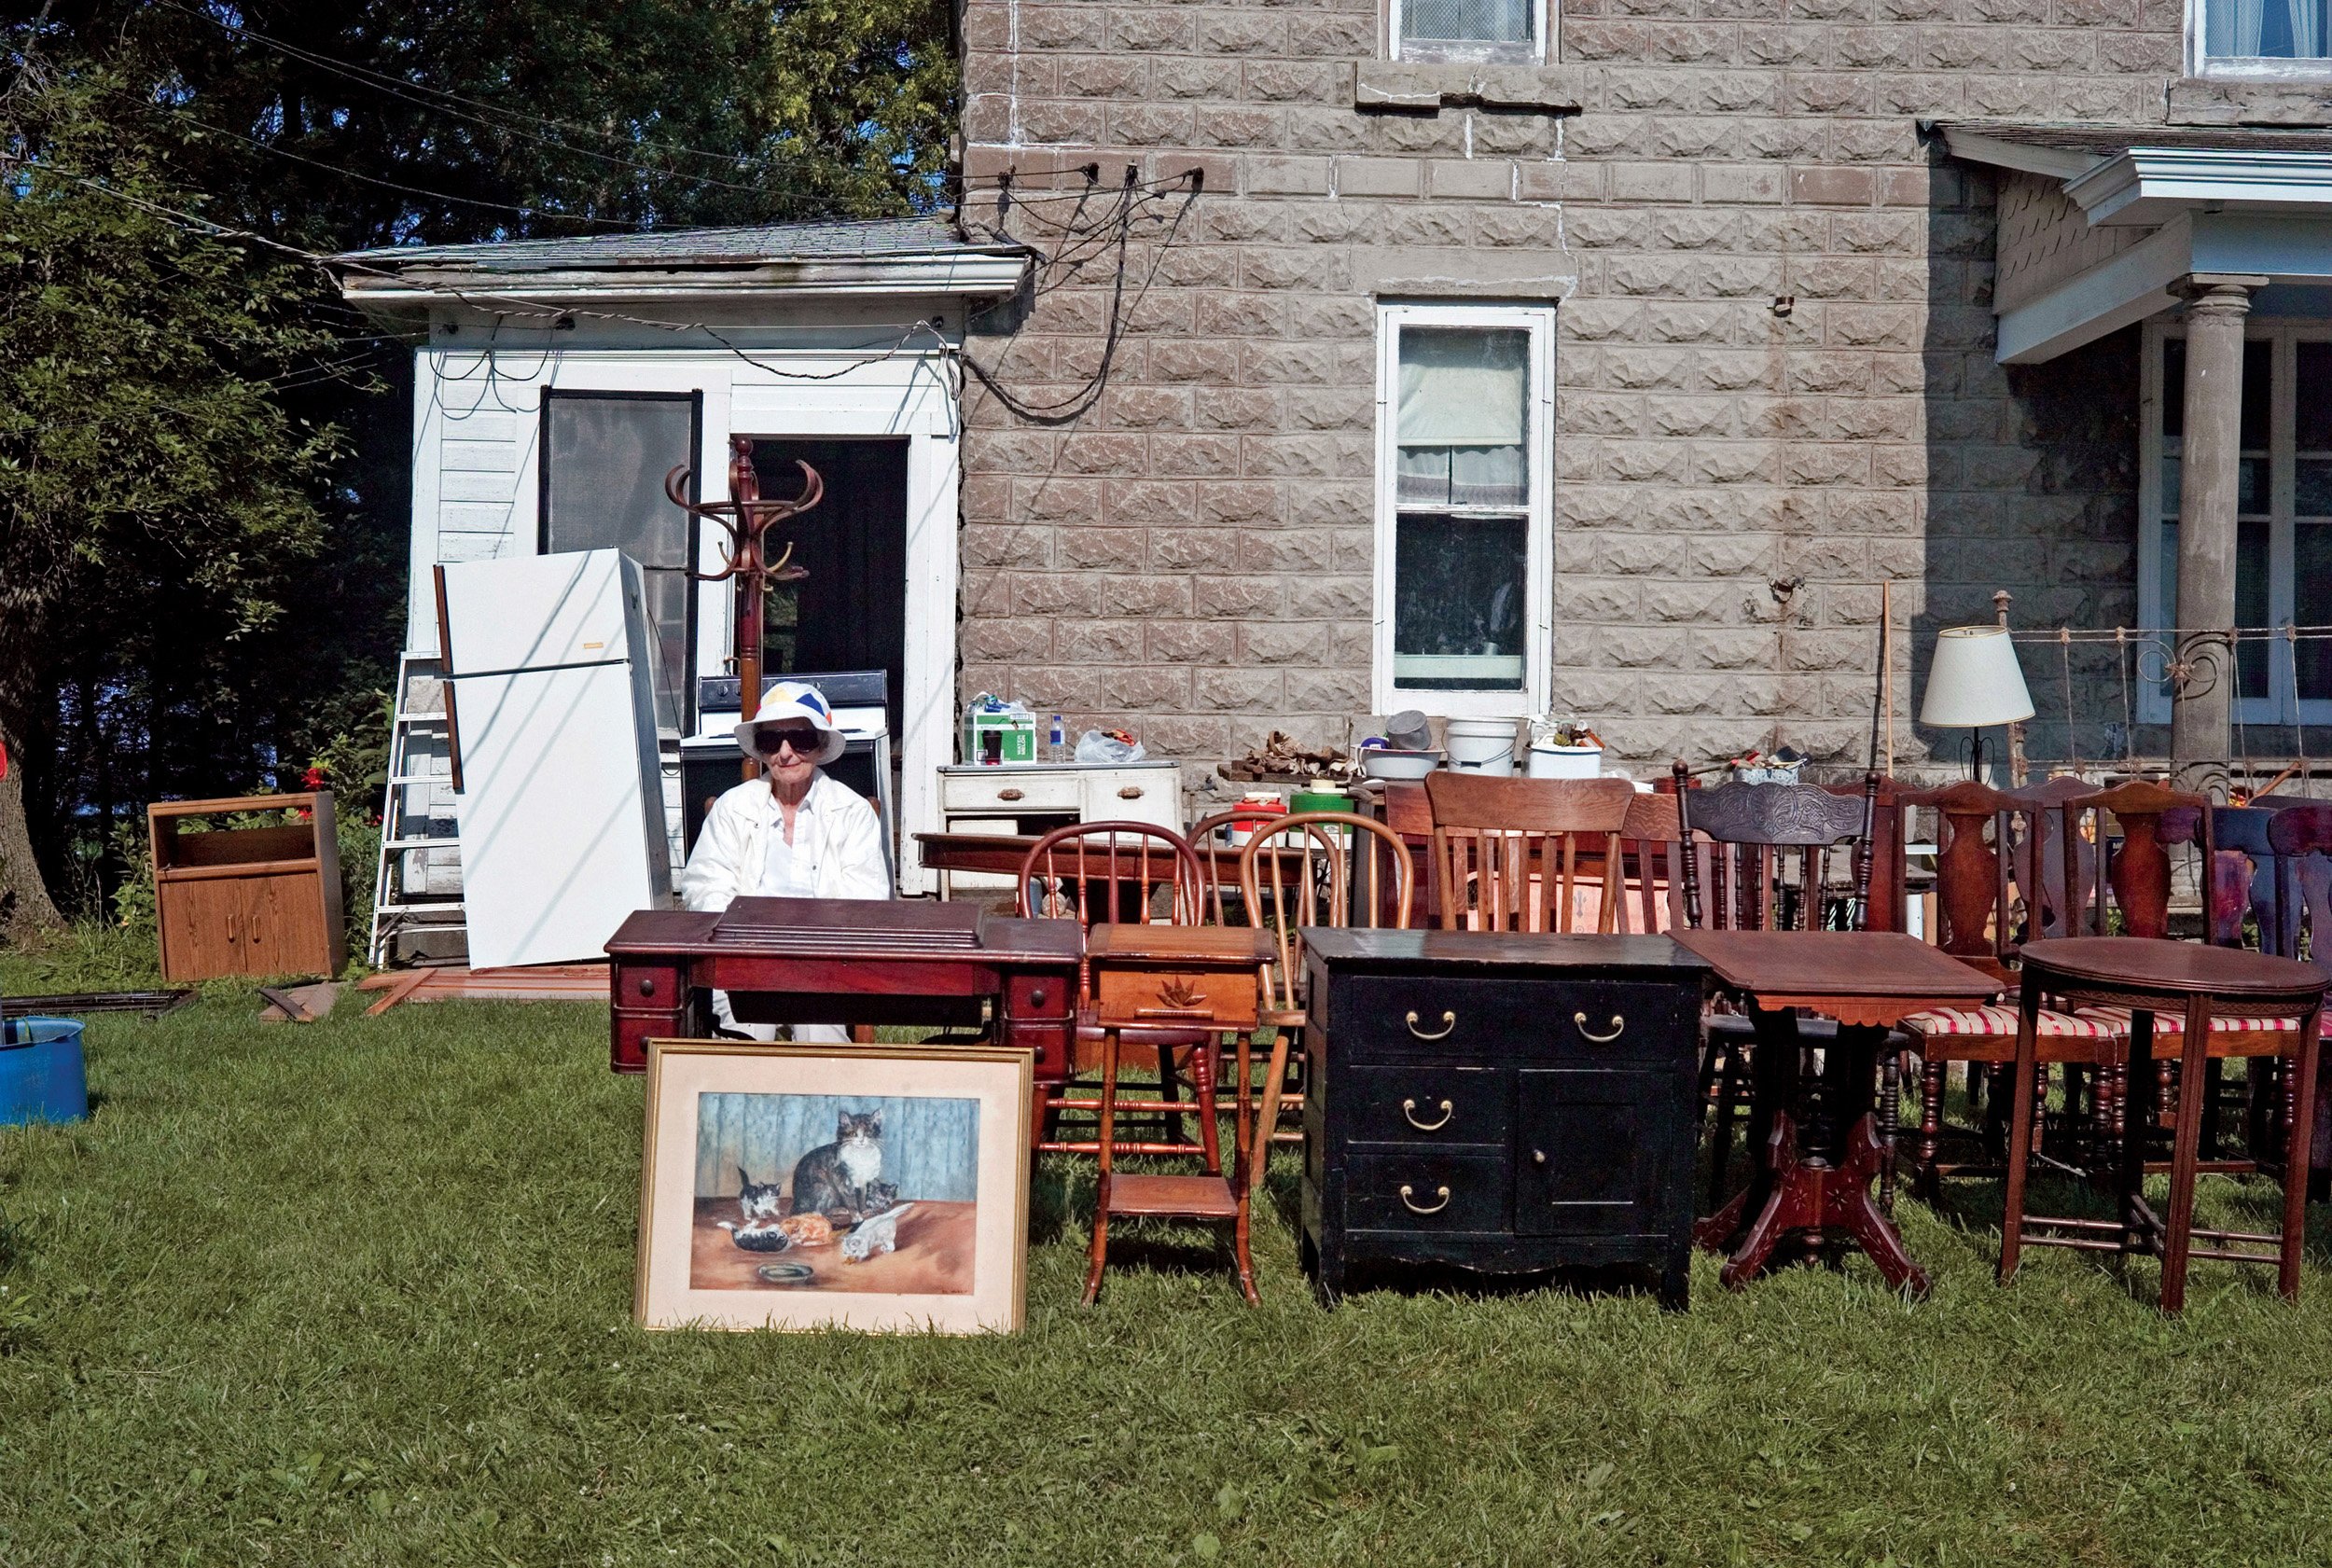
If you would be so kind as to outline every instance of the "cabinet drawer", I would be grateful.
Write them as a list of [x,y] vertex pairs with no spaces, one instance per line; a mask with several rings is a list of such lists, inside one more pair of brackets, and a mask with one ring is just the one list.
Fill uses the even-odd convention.
[[1418,977],[1355,977],[1334,1000],[1336,1030],[1361,1060],[1419,1054],[1445,1056],[1554,1056],[1605,1060],[1659,1059],[1696,1048],[1700,1001],[1694,989],[1634,982],[1568,979],[1556,983]]
[[1420,1065],[1354,1066],[1336,1087],[1348,1090],[1352,1103],[1340,1120],[1347,1142],[1439,1145],[1506,1145],[1509,1134],[1511,1085],[1508,1075],[1494,1069]]
[[1346,1173],[1348,1226],[1352,1229],[1463,1233],[1498,1233],[1507,1229],[1508,1168],[1504,1154],[1457,1155],[1420,1151],[1351,1155]]
[[941,809],[948,813],[1033,812],[1076,812],[1080,804],[1080,782],[1073,773],[1020,773],[1001,771],[993,774],[943,774]]

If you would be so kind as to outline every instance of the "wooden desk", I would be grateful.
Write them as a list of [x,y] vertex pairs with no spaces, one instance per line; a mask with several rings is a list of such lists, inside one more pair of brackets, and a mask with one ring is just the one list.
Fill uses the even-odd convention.
[[[741,899],[727,912],[642,910],[632,914],[610,940],[611,1069],[623,1074],[645,1071],[646,1039],[704,1034],[711,989],[728,991],[738,1018],[754,1022],[800,1021],[978,1026],[992,1004],[991,1030],[1000,1043],[1032,1050],[1038,1082],[1057,1085],[1068,1078],[1082,937],[1074,922],[1012,919],[982,914],[975,906],[900,901]],[[730,918],[749,904],[762,919],[753,925]]]
[[[1924,1297],[1930,1284],[1869,1193],[1884,1156],[1870,1103],[1878,1052],[1889,1027],[1917,1011],[1991,1001],[2002,992],[2001,982],[1907,935],[1892,932],[1688,930],[1671,933],[1678,944],[1706,960],[1721,982],[1752,1007],[1758,1033],[1754,1060],[1758,1120],[1767,1128],[1765,1164],[1748,1186],[1695,1229],[1701,1245],[1732,1254],[1721,1275],[1724,1284],[1739,1289],[1761,1270],[1784,1237],[1797,1231],[1839,1232],[1871,1256],[1891,1285]],[[1839,1033],[1826,1052],[1823,1086],[1801,1144],[1798,1117],[1800,1051],[1795,1008],[1837,1020]]]

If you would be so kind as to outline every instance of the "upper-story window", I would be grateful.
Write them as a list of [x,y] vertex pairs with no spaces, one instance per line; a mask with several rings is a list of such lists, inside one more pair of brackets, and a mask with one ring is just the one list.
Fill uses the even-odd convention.
[[1390,0],[1393,58],[1403,60],[1529,63],[1550,58],[1548,34],[1554,0]]
[[2190,67],[2198,74],[2268,76],[2332,75],[2332,0],[2191,0],[2189,21]]

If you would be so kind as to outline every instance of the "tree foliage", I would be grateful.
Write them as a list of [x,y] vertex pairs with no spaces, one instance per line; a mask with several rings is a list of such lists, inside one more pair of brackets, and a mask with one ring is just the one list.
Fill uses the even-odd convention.
[[52,877],[74,870],[73,844],[104,843],[106,824],[152,797],[290,785],[312,760],[361,756],[403,636],[409,504],[409,354],[340,303],[327,277],[290,256],[205,224],[314,252],[606,230],[897,214],[938,201],[956,94],[942,0],[360,0],[326,7],[301,0],[46,0],[37,15],[8,26],[0,109],[0,727],[19,765],[0,785],[0,912],[45,913],[25,836]]

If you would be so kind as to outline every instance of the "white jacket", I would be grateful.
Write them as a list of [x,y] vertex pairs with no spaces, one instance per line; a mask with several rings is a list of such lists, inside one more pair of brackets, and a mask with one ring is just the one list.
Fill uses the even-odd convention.
[[[765,778],[742,783],[718,798],[709,811],[679,882],[684,905],[693,911],[724,910],[736,896],[751,894],[760,881],[771,833],[780,831],[781,811]],[[881,845],[880,818],[863,798],[820,770],[798,811],[796,831],[815,833],[815,896],[852,899],[888,899],[893,894]]]

